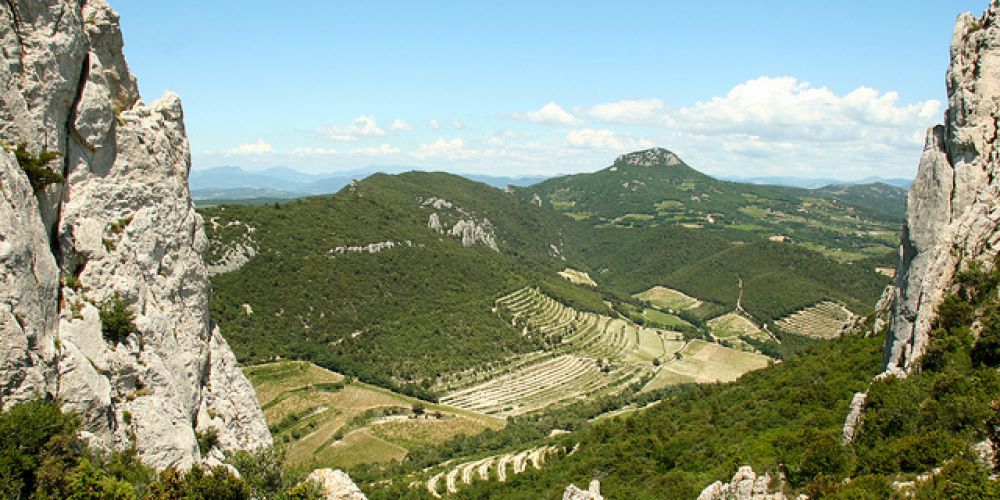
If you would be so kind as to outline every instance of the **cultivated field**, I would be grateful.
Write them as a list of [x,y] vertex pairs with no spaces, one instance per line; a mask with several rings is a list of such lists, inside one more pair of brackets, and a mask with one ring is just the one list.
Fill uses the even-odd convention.
[[[490,417],[443,406],[430,404],[380,388],[346,379],[341,375],[305,362],[289,361],[244,367],[244,371],[254,385],[275,441],[288,447],[286,460],[290,464],[307,464],[326,467],[346,467],[361,463],[382,462],[405,457],[411,447],[441,442],[460,434],[474,434],[489,428],[496,429],[503,426],[503,422]],[[419,415],[414,413],[414,404],[425,407]]]
[[634,295],[637,299],[644,300],[657,307],[669,310],[678,311],[698,307],[702,302],[679,291],[661,286],[655,286],[643,292]]
[[787,332],[814,338],[827,339],[834,338],[846,324],[852,321],[854,314],[850,311],[836,303],[824,301],[792,314],[776,322],[776,326]]
[[574,284],[590,286],[594,287],[598,284],[590,277],[588,273],[570,268],[565,268],[564,270],[559,272],[558,274],[569,281]]
[[526,335],[544,340],[547,349],[529,354],[512,357],[505,363],[490,369],[461,374],[448,380],[438,389],[447,394],[440,400],[446,404],[473,411],[499,416],[517,415],[541,409],[563,400],[615,392],[652,374],[654,359],[670,359],[684,344],[682,334],[672,331],[640,327],[622,319],[573,310],[533,288],[524,288],[497,300],[495,311]]
[[761,354],[746,352],[699,340],[692,340],[680,353],[680,357],[662,365],[656,375],[643,390],[651,390],[682,383],[700,383],[727,382],[735,380],[747,372],[766,367],[773,360]]
[[763,334],[756,324],[744,316],[737,313],[733,312],[709,320],[706,324],[714,336],[721,339],[723,338],[738,337],[741,335],[748,335],[758,337]]

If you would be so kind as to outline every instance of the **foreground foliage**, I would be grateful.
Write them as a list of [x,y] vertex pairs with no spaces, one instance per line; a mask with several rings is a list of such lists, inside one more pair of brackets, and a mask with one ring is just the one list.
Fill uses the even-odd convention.
[[210,468],[196,466],[186,472],[171,468],[158,473],[138,462],[133,452],[105,452],[90,448],[78,436],[80,421],[75,415],[63,413],[56,402],[35,400],[15,405],[0,415],[0,497],[9,498],[134,499],[199,499],[203,498],[240,500],[253,498],[294,499],[320,498],[313,484],[300,484],[301,475],[290,474],[281,469],[282,454],[269,449],[252,454],[239,452],[232,460],[241,477],[234,476],[228,468],[222,466]]
[[[892,482],[909,480],[940,467],[928,481],[917,482],[912,492],[918,498],[998,498],[1000,489],[975,458],[971,445],[987,439],[997,441],[1000,422],[1000,374],[1000,300],[997,295],[1000,273],[975,265],[958,275],[958,292],[945,299],[927,352],[921,360],[920,369],[904,379],[890,377],[871,383],[880,366],[881,338],[848,337],[807,347],[781,365],[748,374],[734,384],[688,387],[647,411],[590,425],[565,438],[565,445],[580,443],[579,451],[546,467],[510,479],[506,484],[476,482],[462,493],[474,498],[555,498],[568,483],[584,484],[594,477],[602,478],[602,490],[611,498],[693,498],[713,480],[727,480],[740,464],[786,476],[789,490],[808,494],[812,498],[886,498],[893,495]],[[852,393],[868,389],[869,397],[856,444],[842,444],[840,432]],[[982,325],[978,335],[972,334],[972,324]]]

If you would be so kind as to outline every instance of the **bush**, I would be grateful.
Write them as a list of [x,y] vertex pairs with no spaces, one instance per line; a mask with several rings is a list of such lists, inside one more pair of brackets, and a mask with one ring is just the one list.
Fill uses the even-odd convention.
[[219,433],[217,429],[213,427],[210,427],[200,432],[196,432],[196,436],[200,451],[201,451],[202,455],[206,455],[211,449],[218,445],[219,439],[218,437]]
[[75,416],[63,414],[56,403],[37,400],[15,405],[8,411],[0,415],[0,498],[25,498],[35,491],[39,475],[57,479],[67,476],[66,472],[74,466],[82,445],[75,436],[80,424]]
[[33,155],[28,151],[26,143],[20,143],[15,150],[15,155],[19,164],[27,176],[34,191],[40,191],[50,184],[64,181],[63,176],[47,168],[47,164],[60,156],[60,152],[44,150],[40,151],[37,155]]
[[100,305],[99,314],[102,326],[102,332],[107,340],[119,343],[124,342],[130,333],[135,331],[135,314],[131,310],[128,303],[117,293],[112,298]]

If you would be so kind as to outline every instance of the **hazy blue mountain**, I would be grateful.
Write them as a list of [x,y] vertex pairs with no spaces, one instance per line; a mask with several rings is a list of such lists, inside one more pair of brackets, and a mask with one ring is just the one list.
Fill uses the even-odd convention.
[[[386,173],[402,173],[413,169],[408,167],[388,165],[322,174],[312,174],[303,172],[284,166],[277,166],[257,171],[249,171],[236,166],[224,166],[192,171],[189,177],[191,191],[194,198],[200,200],[219,199],[234,200],[260,198],[291,198],[314,195],[335,193],[355,179],[361,180],[377,172]],[[516,186],[529,186],[545,180],[546,176],[492,176],[476,174],[456,174],[469,179],[502,189],[509,185]]]
[[778,176],[761,176],[751,177],[729,176],[721,176],[720,179],[752,184],[788,186],[809,189],[814,189],[829,186],[841,185],[881,183],[906,189],[911,185],[913,179],[893,178],[884,178],[873,176],[858,180],[847,181],[829,178],[813,178]]

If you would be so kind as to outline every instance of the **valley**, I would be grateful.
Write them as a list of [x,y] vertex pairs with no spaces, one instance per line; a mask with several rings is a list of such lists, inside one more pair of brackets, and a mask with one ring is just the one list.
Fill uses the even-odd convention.
[[[0,12],[0,262],[0,498],[307,500],[486,499],[683,499],[716,500],[1000,498],[1000,37],[1000,0],[979,16],[960,13],[951,32],[923,19],[957,12],[940,2],[853,6],[789,2],[781,12],[735,4],[708,12],[701,5],[410,5],[262,5],[241,9],[214,3],[124,2],[122,18],[105,0],[7,0]],[[929,39],[948,57],[944,122],[928,129],[943,103],[922,88]],[[123,53],[128,30],[133,56],[152,76],[142,88],[185,88],[189,108],[171,91],[146,101]],[[868,180],[844,184],[819,182],[818,176]]]
[[[570,217],[524,193],[541,185],[503,191],[448,174],[416,172],[354,180],[336,194],[261,205],[223,205],[201,208],[211,243],[208,259],[215,291],[211,305],[239,359],[254,364],[247,367],[276,440],[287,448],[288,466],[333,466],[357,471],[389,464],[487,431],[502,432],[512,419],[537,419],[544,415],[574,414],[591,402],[607,401],[589,419],[634,410],[638,401],[691,385],[735,381],[745,374],[774,364],[821,339],[833,338],[856,315],[866,315],[888,279],[874,270],[875,259],[835,258],[817,242],[776,240],[772,229],[791,220],[757,207],[809,203],[843,223],[875,211],[830,198],[805,199],[789,188],[758,188],[732,212],[732,218],[757,214],[772,221],[771,230],[745,231],[723,222],[719,228],[691,227],[687,219],[608,214],[612,219]],[[494,481],[508,464],[512,473],[539,470],[543,456],[563,454],[568,449],[539,444],[533,448],[486,447],[469,461],[407,479],[433,496],[472,484],[474,476]],[[682,164],[672,164],[666,150],[649,150],[621,158],[610,169],[645,168],[647,181],[672,182]],[[683,192],[692,191],[688,183],[710,179],[685,166]],[[740,188],[710,180],[717,195]],[[660,208],[690,206],[690,201],[659,202]],[[891,216],[861,224],[890,224]]]

